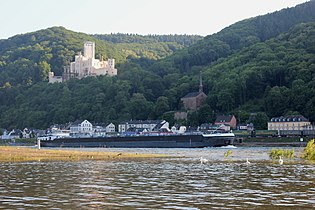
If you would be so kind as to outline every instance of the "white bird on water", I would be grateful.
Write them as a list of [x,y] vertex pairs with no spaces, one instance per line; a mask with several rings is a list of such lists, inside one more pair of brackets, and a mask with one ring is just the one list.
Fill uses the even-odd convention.
[[200,159],[200,163],[203,164],[208,162],[208,160],[202,157]]
[[282,165],[283,164],[283,160],[281,156],[279,158],[279,164]]
[[247,159],[249,158],[246,158],[246,164],[249,165],[250,163],[251,162]]

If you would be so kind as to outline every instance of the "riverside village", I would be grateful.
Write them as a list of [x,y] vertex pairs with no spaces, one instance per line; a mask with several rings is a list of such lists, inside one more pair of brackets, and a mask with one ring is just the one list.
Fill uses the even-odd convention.
[[[181,135],[193,133],[234,133],[236,137],[232,144],[242,145],[244,139],[253,138],[273,138],[276,143],[275,137],[299,137],[300,141],[303,141],[303,137],[313,137],[315,134],[315,126],[308,119],[301,115],[285,116],[276,116],[270,119],[266,126],[268,130],[256,130],[254,122],[243,123],[239,123],[235,115],[218,115],[215,121],[202,124],[196,127],[192,127],[179,124],[170,125],[166,120],[134,120],[126,121],[116,124],[112,122],[91,122],[87,119],[63,124],[54,124],[45,130],[40,130],[32,128],[16,129],[8,130],[2,127],[0,139],[4,142],[15,143],[15,139],[23,139],[36,138],[42,140],[49,140],[67,138],[92,138],[116,136],[160,135],[179,134]],[[105,62],[101,56],[99,60],[95,58],[95,42],[85,41],[83,48],[83,54],[79,53],[75,57],[74,61],[65,66],[62,76],[55,76],[53,72],[49,72],[49,83],[65,82],[72,78],[81,79],[87,77],[104,75],[109,76],[117,76],[117,70],[115,67],[115,59],[109,59]],[[184,110],[174,112],[174,120],[187,120],[188,112],[198,110],[207,96],[204,92],[201,74],[200,73],[199,90],[196,92],[187,93],[181,100]],[[290,146],[300,145],[295,142]],[[255,117],[255,112],[251,114]]]
[[[268,124],[268,130],[255,130],[253,123],[245,124],[237,124],[237,120],[234,115],[224,116],[217,116],[217,117],[214,123],[204,123],[197,127],[188,127],[181,125],[174,125],[170,126],[168,122],[164,120],[148,120],[144,121],[138,120],[133,120],[122,122],[117,125],[110,123],[92,123],[87,120],[78,120],[74,122],[65,124],[55,124],[44,130],[25,128],[22,130],[17,129],[7,130],[2,128],[2,134],[0,137],[3,142],[8,142],[13,143],[18,139],[28,139],[36,137],[43,140],[52,140],[56,138],[62,138],[71,137],[78,138],[116,136],[154,135],[176,134],[180,134],[200,132],[234,132],[236,136],[241,138],[246,137],[263,137],[267,138],[282,137],[296,137],[314,136],[314,127],[309,120],[302,116],[278,117],[272,118]],[[241,143],[236,141],[243,139],[236,139],[235,143]]]

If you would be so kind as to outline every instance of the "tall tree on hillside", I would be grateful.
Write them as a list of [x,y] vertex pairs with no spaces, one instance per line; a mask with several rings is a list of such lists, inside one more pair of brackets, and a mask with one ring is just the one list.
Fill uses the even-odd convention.
[[127,105],[129,113],[131,114],[132,119],[145,120],[147,120],[148,119],[153,107],[153,103],[146,100],[146,99],[143,94],[138,93],[134,93]]
[[169,102],[168,103],[168,98],[164,96],[159,97],[156,101],[154,110],[155,112],[155,117],[161,117],[165,112],[170,111]]

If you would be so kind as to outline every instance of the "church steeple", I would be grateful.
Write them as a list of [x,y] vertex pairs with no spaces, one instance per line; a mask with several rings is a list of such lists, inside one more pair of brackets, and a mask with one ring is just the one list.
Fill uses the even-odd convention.
[[199,93],[203,92],[203,88],[202,79],[202,74],[200,70],[200,76],[199,74],[200,79],[199,92]]

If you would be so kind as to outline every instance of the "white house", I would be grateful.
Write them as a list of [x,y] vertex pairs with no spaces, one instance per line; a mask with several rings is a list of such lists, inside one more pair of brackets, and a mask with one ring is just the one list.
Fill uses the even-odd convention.
[[93,125],[87,120],[83,120],[85,121],[75,121],[70,127],[70,134],[74,134],[75,135],[77,134],[82,135],[80,134],[87,135],[91,135],[93,131]]
[[23,138],[30,138],[31,136],[31,132],[28,128],[24,128],[22,132]]
[[106,136],[106,129],[102,126],[96,125],[98,126],[93,126],[93,136]]
[[254,130],[254,126],[253,123],[249,123],[247,124],[238,124],[237,127],[238,130],[242,130],[253,131]]
[[115,132],[115,125],[112,123],[108,124],[105,128],[106,129],[106,133],[111,133]]

